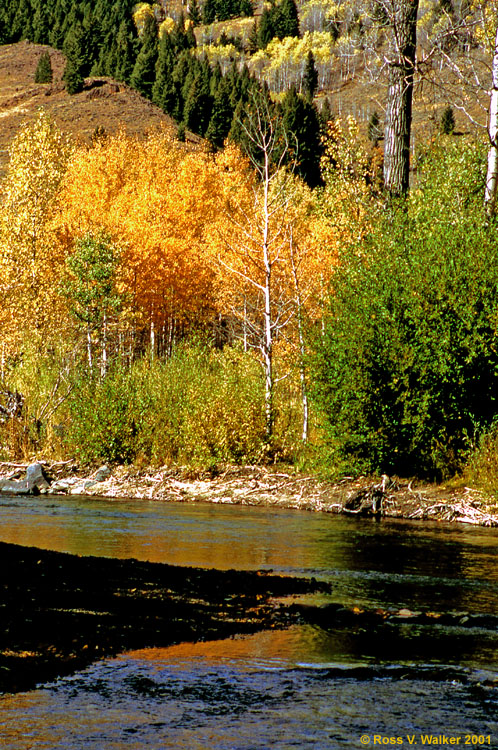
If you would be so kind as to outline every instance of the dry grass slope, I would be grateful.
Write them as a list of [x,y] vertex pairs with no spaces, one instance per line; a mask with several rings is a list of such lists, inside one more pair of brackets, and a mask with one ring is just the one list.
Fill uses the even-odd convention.
[[[8,160],[8,150],[13,137],[23,124],[32,120],[40,108],[46,109],[62,130],[70,134],[80,141],[88,142],[97,127],[103,127],[109,134],[124,128],[130,135],[143,136],[148,132],[165,127],[177,131],[172,119],[138,93],[124,84],[104,77],[86,79],[84,91],[71,97],[65,90],[62,77],[66,61],[62,53],[49,47],[28,42],[22,42],[17,44],[0,46],[0,176],[4,174]],[[34,80],[36,67],[40,56],[46,49],[50,52],[54,78],[52,84],[36,84]]]

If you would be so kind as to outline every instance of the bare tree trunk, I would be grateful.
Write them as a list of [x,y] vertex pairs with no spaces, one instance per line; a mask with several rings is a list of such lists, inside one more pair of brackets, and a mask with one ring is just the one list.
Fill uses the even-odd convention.
[[101,377],[103,378],[107,375],[108,355],[108,339],[107,314],[108,313],[104,312],[103,321],[103,327],[102,350],[102,356]]
[[89,322],[87,325],[87,353],[89,368],[91,370],[93,365],[92,352],[92,345],[91,328]]
[[384,162],[384,182],[386,190],[393,196],[406,194],[409,186],[410,141],[412,114],[412,101],[416,51],[416,26],[419,0],[389,0],[381,5],[389,20],[390,30],[390,42],[388,56],[389,77],[385,127]]
[[263,260],[265,273],[264,296],[265,303],[264,308],[264,337],[262,345],[262,349],[265,373],[265,410],[266,436],[269,441],[273,434],[274,415],[273,410],[273,392],[274,388],[273,375],[273,333],[271,304],[272,300],[272,265],[269,248],[269,233],[270,213],[269,202],[270,168],[269,154],[265,152],[264,174],[263,233]]
[[496,202],[498,190],[498,28],[497,28],[495,40],[495,47],[492,68],[492,88],[491,92],[488,125],[488,130],[490,145],[487,161],[487,172],[484,203],[487,215],[490,218],[494,216],[496,212]]

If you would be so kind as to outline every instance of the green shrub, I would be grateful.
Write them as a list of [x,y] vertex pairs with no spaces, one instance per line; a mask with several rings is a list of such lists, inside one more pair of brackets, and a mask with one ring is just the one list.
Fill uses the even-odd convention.
[[491,423],[498,410],[498,279],[494,227],[485,228],[481,206],[484,160],[478,146],[446,145],[425,155],[417,189],[406,203],[374,226],[369,240],[364,246],[345,249],[333,277],[329,311],[324,333],[316,347],[317,398],[322,411],[329,455],[347,470],[392,472],[440,478],[460,470],[475,441],[475,435]]
[[170,359],[151,362],[146,359],[135,362],[130,369],[115,362],[104,379],[83,374],[75,376],[74,389],[68,402],[71,417],[66,436],[67,449],[84,461],[131,462],[135,460],[155,464],[178,462],[205,467],[221,462],[244,462],[261,460],[264,450],[262,439],[264,427],[262,380],[259,367],[250,356],[236,349],[215,350],[196,344],[180,345]]

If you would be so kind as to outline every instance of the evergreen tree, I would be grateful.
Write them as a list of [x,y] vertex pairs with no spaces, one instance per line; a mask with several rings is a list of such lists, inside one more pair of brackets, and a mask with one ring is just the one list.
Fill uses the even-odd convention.
[[275,35],[280,39],[287,37],[299,37],[299,19],[297,7],[295,0],[282,0],[280,4],[273,9],[274,19]]
[[77,94],[83,89],[84,83],[84,79],[81,74],[80,69],[72,59],[68,59],[63,76],[63,80],[65,80],[67,92],[71,95]]
[[215,98],[219,87],[223,79],[223,75],[219,61],[217,61],[211,73],[210,91],[211,97]]
[[174,66],[175,56],[169,33],[164,33],[159,44],[159,50],[156,65],[155,81],[152,90],[152,100],[158,106],[163,107],[163,92],[172,84],[172,75]]
[[204,135],[207,129],[211,117],[212,105],[212,99],[209,93],[209,88],[201,75],[195,77],[185,98],[184,113],[183,119],[187,128],[197,134]]
[[50,27],[48,10],[45,3],[41,1],[39,1],[36,7],[33,18],[33,41],[38,44],[48,44],[50,40]]
[[216,0],[204,0],[202,11],[202,20],[203,24],[208,25],[213,23],[216,19]]
[[152,93],[152,89],[155,79],[155,67],[158,53],[157,36],[157,25],[154,17],[147,17],[142,38],[142,45],[134,66],[130,79],[130,85],[139,91],[144,96],[151,99]]
[[16,42],[25,39],[29,39],[30,28],[32,33],[31,16],[31,8],[29,0],[20,0],[13,18],[11,34],[12,39]]
[[216,148],[221,148],[230,131],[234,111],[230,101],[230,83],[224,78],[218,88],[213,104],[211,117],[208,128],[206,132],[206,139]]
[[314,56],[311,50],[307,54],[306,64],[304,72],[302,84],[303,92],[309,101],[313,101],[314,96],[316,92],[318,84],[318,72],[316,68]]
[[321,184],[320,161],[322,150],[320,138],[320,124],[316,110],[312,103],[298,94],[294,84],[286,94],[282,102],[282,121],[288,144],[288,153],[285,159],[286,163],[294,163],[296,172],[313,188]]
[[47,50],[40,56],[35,73],[35,83],[48,83],[52,82],[53,78],[53,74],[49,52]]
[[276,32],[273,9],[264,8],[257,29],[257,33],[258,47],[263,50],[276,35]]
[[454,113],[452,107],[448,105],[443,111],[440,124],[441,132],[448,135],[453,133],[455,128],[455,120]]
[[259,48],[259,44],[258,25],[256,19],[251,27],[251,29],[246,41],[246,46],[247,52],[251,55],[255,53]]
[[194,27],[200,25],[202,19],[202,15],[199,7],[198,0],[190,0],[188,15],[189,19],[193,22]]
[[49,35],[49,42],[52,47],[56,49],[61,49],[63,45],[64,39],[62,23],[57,19],[51,29]]
[[251,0],[239,0],[239,4],[238,15],[248,17],[252,17],[254,14],[254,9],[253,4]]
[[80,23],[76,22],[64,40],[64,50],[67,60],[63,76],[63,79],[66,83],[66,89],[70,95],[78,93],[83,89],[84,81],[84,77],[83,73],[84,69],[85,61],[83,49],[83,30]]
[[116,59],[115,68],[113,72],[114,77],[118,80],[123,81],[128,83],[132,74],[136,58],[134,43],[134,36],[132,24],[128,19],[123,19],[120,24],[116,40]]

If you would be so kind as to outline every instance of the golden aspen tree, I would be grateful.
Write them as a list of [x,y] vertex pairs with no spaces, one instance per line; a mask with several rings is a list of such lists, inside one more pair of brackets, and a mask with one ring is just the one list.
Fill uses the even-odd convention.
[[81,149],[72,161],[66,177],[63,194],[64,208],[59,218],[59,237],[69,253],[75,240],[89,231],[105,231],[121,249],[122,291],[130,301],[136,325],[143,332],[148,330],[152,354],[159,345],[164,348],[171,347],[176,331],[186,326],[200,324],[212,315],[213,307],[212,281],[213,272],[205,251],[204,234],[206,224],[210,222],[218,209],[216,177],[210,158],[202,153],[189,153],[165,134],[157,134],[141,142],[121,134],[96,145],[93,149]]
[[57,252],[51,236],[50,222],[71,150],[64,136],[44,112],[40,112],[34,122],[27,125],[18,133],[11,146],[8,172],[3,184],[2,211],[0,222],[0,255],[1,275],[0,280],[2,339],[15,349],[24,337],[37,337],[39,344],[52,332],[57,330],[57,284],[63,259]]
[[236,146],[228,146],[216,159],[223,178],[224,210],[212,235],[212,245],[218,259],[218,274],[217,291],[220,309],[229,313],[246,348],[252,348],[257,354],[265,376],[265,411],[267,440],[271,440],[274,424],[274,401],[275,389],[280,377],[287,377],[288,371],[275,375],[275,356],[278,350],[281,364],[285,361],[300,369],[303,416],[302,439],[306,441],[308,430],[308,406],[304,366],[305,342],[304,326],[309,304],[316,304],[318,271],[324,274],[331,265],[328,246],[323,237],[327,223],[325,217],[313,216],[313,194],[298,178],[271,163],[274,152],[283,154],[279,134],[266,118],[253,129],[258,159],[244,158]]

